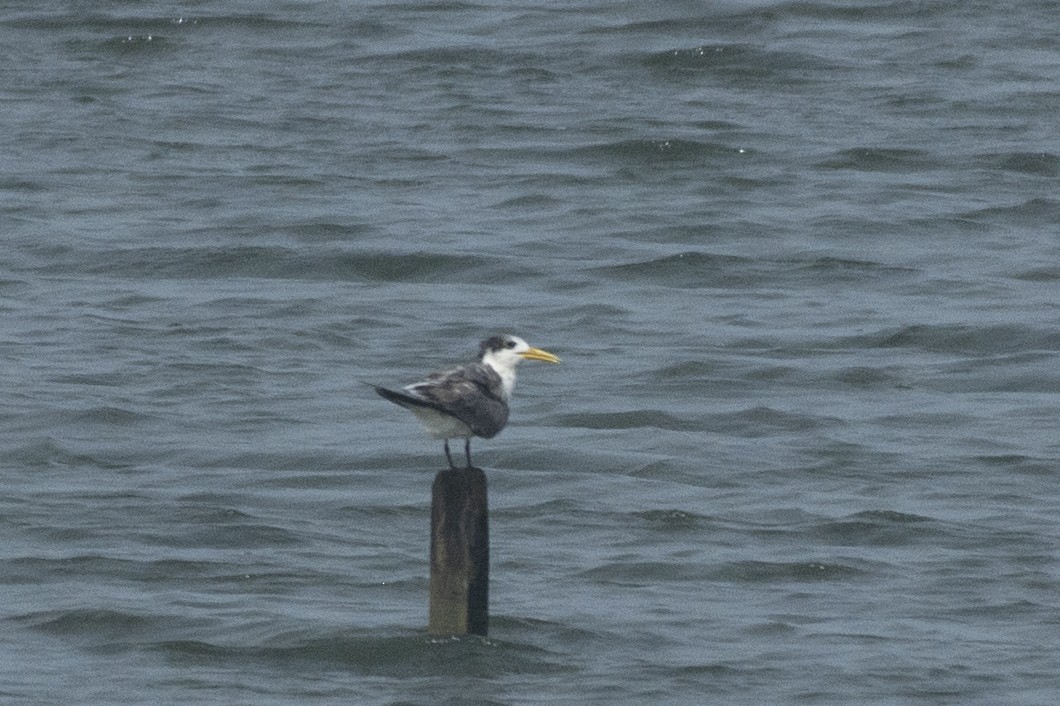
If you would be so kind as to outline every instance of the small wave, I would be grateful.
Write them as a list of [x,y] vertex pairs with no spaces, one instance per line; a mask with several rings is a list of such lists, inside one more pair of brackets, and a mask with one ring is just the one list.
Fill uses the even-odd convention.
[[909,412],[908,413],[883,415],[875,419],[875,423],[883,427],[906,431],[911,428],[954,429],[965,428],[973,425],[978,420],[973,415],[958,413]]
[[832,375],[837,382],[853,387],[866,388],[891,388],[903,385],[903,379],[891,369],[860,366],[850,366],[837,371]]
[[596,332],[613,332],[619,324],[626,324],[631,319],[631,309],[609,303],[589,303],[575,305],[558,309],[556,313],[557,320],[568,321],[571,328],[589,333]]
[[238,548],[247,549],[263,549],[298,546],[305,543],[304,537],[288,529],[258,522],[242,522],[222,524],[189,532],[178,537],[158,537],[157,541],[165,546],[228,549]]
[[803,18],[832,21],[840,20],[869,23],[874,20],[882,20],[897,19],[905,22],[914,17],[927,17],[938,13],[934,3],[914,3],[904,2],[853,4],[839,4],[832,2],[821,2],[797,0],[792,2],[783,2],[758,9],[753,12],[776,21],[779,17]]
[[575,149],[569,153],[573,156],[604,161],[637,168],[661,164],[686,163],[703,163],[709,160],[739,156],[747,153],[740,149],[717,143],[678,139],[656,139],[652,140],[638,139],[599,144]]
[[493,71],[496,67],[513,65],[522,66],[533,65],[537,57],[530,54],[521,54],[498,49],[466,46],[462,47],[446,46],[410,49],[402,48],[375,53],[363,57],[362,61],[385,61],[390,67],[396,62],[407,62],[421,67],[445,69],[447,76],[453,76],[454,70],[469,71]]
[[1030,623],[1042,621],[1056,622],[1052,606],[1027,600],[1013,600],[975,605],[962,605],[951,608],[943,613],[963,621],[971,621],[979,625],[984,620],[995,620],[1010,626],[1013,622],[1024,623]]
[[33,180],[18,176],[2,176],[0,179],[0,190],[27,194],[44,193],[49,190],[47,186],[40,181]]
[[690,251],[639,262],[593,268],[589,271],[624,281],[636,281],[680,288],[713,287],[727,287],[745,285],[749,283],[753,262],[745,258],[694,251]]
[[808,530],[808,534],[818,541],[844,546],[900,546],[932,538],[939,539],[940,527],[929,518],[892,511],[879,510],[862,512],[837,520],[818,523]]
[[493,208],[519,210],[534,210],[554,207],[562,202],[554,197],[546,194],[529,194],[513,198],[494,204]]
[[108,55],[117,58],[132,58],[144,60],[154,56],[168,55],[179,46],[178,41],[171,38],[167,33],[170,29],[164,21],[156,21],[145,24],[141,23],[121,24],[107,31],[117,30],[125,33],[110,36],[103,40],[79,38],[63,43],[67,50],[76,55]]
[[50,467],[83,466],[107,468],[125,467],[112,460],[106,461],[72,451],[50,436],[36,440],[5,450],[5,460],[16,465],[26,467]]
[[445,253],[418,253],[322,251],[299,250],[278,246],[246,246],[223,248],[173,248],[155,247],[112,250],[86,256],[74,253],[61,261],[51,263],[39,269],[43,273],[57,272],[68,273],[76,267],[93,274],[166,279],[213,279],[238,277],[289,280],[433,282],[439,279],[504,281],[531,276],[522,262],[517,266],[502,258],[474,255],[457,255]]
[[162,51],[170,48],[170,40],[161,35],[151,34],[144,35],[129,35],[116,37],[103,44],[107,49],[117,54],[130,54],[135,53],[140,55]]
[[901,172],[920,171],[939,168],[943,166],[941,161],[922,150],[891,148],[854,148],[841,151],[832,157],[821,162],[817,166],[824,169],[847,169],[871,172]]
[[828,257],[793,258],[772,260],[696,251],[687,251],[637,262],[597,267],[589,271],[624,281],[635,281],[677,288],[746,288],[766,283],[773,285],[788,282],[804,285],[808,279],[830,284],[841,282],[863,283],[869,281],[905,281],[920,275],[920,271],[912,268],[888,265],[876,261]]
[[3,582],[15,584],[39,584],[49,581],[59,581],[90,576],[103,577],[127,577],[138,570],[140,562],[96,555],[77,555],[56,558],[29,556],[6,560],[0,566]]
[[108,636],[112,638],[142,631],[151,621],[144,616],[108,609],[80,609],[68,611],[53,611],[24,616],[18,620],[24,624],[31,625],[44,632],[59,635],[90,635],[98,637]]
[[718,375],[720,366],[716,363],[697,361],[685,361],[668,365],[650,373],[651,380],[662,382],[677,382],[686,383],[692,380],[709,380]]
[[839,272],[856,272],[860,275],[866,273],[875,273],[879,272],[909,274],[920,272],[914,268],[890,265],[886,265],[877,261],[823,256],[806,260],[792,260],[791,262],[802,265],[803,269],[824,271],[833,274]]
[[701,528],[708,521],[706,517],[689,511],[677,509],[657,509],[633,513],[633,515],[653,529],[667,532],[692,530]]
[[641,428],[653,428],[671,431],[699,431],[703,429],[702,425],[675,416],[659,410],[638,410],[634,411],[605,413],[587,413],[563,415],[559,417],[558,422],[566,426],[595,429],[612,429],[617,430]]
[[89,649],[99,649],[112,652],[117,648],[125,647],[129,648],[161,639],[191,632],[205,625],[206,621],[170,615],[144,614],[107,608],[83,608],[71,610],[58,610],[33,613],[16,617],[17,622],[53,636],[73,641]]
[[996,469],[1002,469],[1009,472],[1050,477],[1055,476],[1060,476],[1060,470],[1055,463],[1052,463],[1045,459],[1019,454],[998,454],[996,455],[979,455],[971,457],[970,461]]
[[614,562],[583,571],[580,576],[592,582],[607,585],[645,586],[672,581],[706,581],[712,577],[714,570],[707,563],[680,561],[667,561]]
[[798,82],[805,73],[827,70],[835,72],[844,69],[841,65],[818,56],[802,52],[780,51],[769,50],[746,44],[718,44],[672,49],[647,55],[642,60],[643,66],[672,78],[708,75],[727,81],[738,81],[743,85],[750,83],[758,84],[782,81],[787,85]]
[[933,522],[933,518],[914,514],[890,510],[868,510],[853,514],[850,517],[857,520],[864,520],[882,523],[899,524]]
[[989,355],[1032,350],[1060,351],[1060,332],[1015,325],[976,326],[957,324],[938,325],[913,325],[840,339],[837,345],[852,348],[914,348],[933,352]]
[[1014,278],[1020,280],[1029,282],[1044,283],[1060,281],[1060,266],[1044,266],[1027,269],[1012,276]]
[[1035,198],[1010,206],[997,206],[981,209],[960,214],[958,218],[971,221],[980,221],[997,222],[1028,227],[1038,227],[1053,228],[1060,219],[1060,201],[1044,198]]
[[402,635],[379,635],[342,632],[327,635],[305,632],[296,632],[277,636],[258,645],[230,645],[198,639],[184,639],[159,642],[154,646],[168,657],[182,663],[210,665],[257,663],[290,665],[300,663],[314,667],[336,666],[366,674],[399,678],[435,677],[452,674],[453,663],[460,663],[462,673],[469,677],[492,678],[515,672],[531,671],[537,673],[569,671],[567,660],[536,647],[473,636],[431,638],[418,633]]
[[[262,451],[230,452],[219,448],[217,453],[199,457],[195,461],[196,465],[202,468],[224,469],[286,471],[293,469],[302,469],[289,475],[281,472],[272,483],[278,487],[305,488],[325,488],[344,481],[330,473],[336,471],[349,471],[365,461],[355,452],[308,449],[285,449],[273,451]],[[292,419],[280,415],[266,420],[270,426],[278,419],[285,425],[304,424],[303,420]]]
[[759,406],[735,412],[710,415],[704,423],[704,427],[711,431],[752,438],[773,435],[777,433],[800,432],[818,429],[840,423],[838,419],[788,412],[763,406]]
[[169,16],[154,16],[139,14],[79,12],[52,12],[37,14],[28,14],[3,20],[0,24],[16,28],[75,33],[79,35],[89,32],[110,33],[130,32],[140,35],[155,33],[164,28],[195,26],[200,20],[190,20],[186,18]]
[[71,416],[72,420],[76,422],[114,426],[130,427],[138,423],[150,420],[155,417],[120,407],[104,405],[74,412]]
[[758,583],[809,582],[847,580],[867,576],[869,572],[847,564],[821,561],[788,562],[739,561],[727,564],[716,571],[715,578],[737,582]]
[[1055,177],[1060,176],[1060,156],[1047,152],[1011,152],[1013,153],[990,154],[984,155],[979,158],[986,166],[1008,171],[1039,176]]

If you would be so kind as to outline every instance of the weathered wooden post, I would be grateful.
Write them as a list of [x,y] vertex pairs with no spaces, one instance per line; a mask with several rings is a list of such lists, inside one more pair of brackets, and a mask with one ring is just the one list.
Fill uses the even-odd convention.
[[437,635],[471,634],[485,636],[488,630],[489,549],[487,487],[485,474],[478,468],[450,469],[437,473],[432,489],[430,564],[429,633]]

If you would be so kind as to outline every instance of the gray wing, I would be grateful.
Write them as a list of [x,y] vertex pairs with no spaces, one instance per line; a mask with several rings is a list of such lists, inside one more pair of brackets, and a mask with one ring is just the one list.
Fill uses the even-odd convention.
[[494,370],[481,364],[474,363],[468,365],[432,374],[423,382],[409,385],[405,389],[418,395],[430,403],[432,407],[456,418],[467,425],[475,435],[490,439],[503,429],[508,420],[509,408],[501,393],[501,379]]

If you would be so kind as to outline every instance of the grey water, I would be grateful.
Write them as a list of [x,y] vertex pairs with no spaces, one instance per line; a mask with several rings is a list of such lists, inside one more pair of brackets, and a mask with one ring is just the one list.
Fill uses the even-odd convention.
[[[1057,704],[1060,690],[1060,4],[1052,0],[981,3],[839,0],[690,2],[294,2],[20,2],[0,10],[0,702],[16,704]],[[441,639],[426,635],[430,485],[445,456],[404,411],[377,398],[365,382],[399,385],[474,355],[481,338],[510,331],[562,357],[562,365],[523,364],[508,430],[472,446],[490,481],[492,568],[490,637]]]

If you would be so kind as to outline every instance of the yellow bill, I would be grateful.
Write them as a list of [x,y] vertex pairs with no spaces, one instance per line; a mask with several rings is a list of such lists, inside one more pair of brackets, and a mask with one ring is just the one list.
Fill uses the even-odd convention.
[[551,363],[559,363],[560,359],[553,354],[541,349],[535,348],[530,348],[520,354],[523,359],[541,361]]

